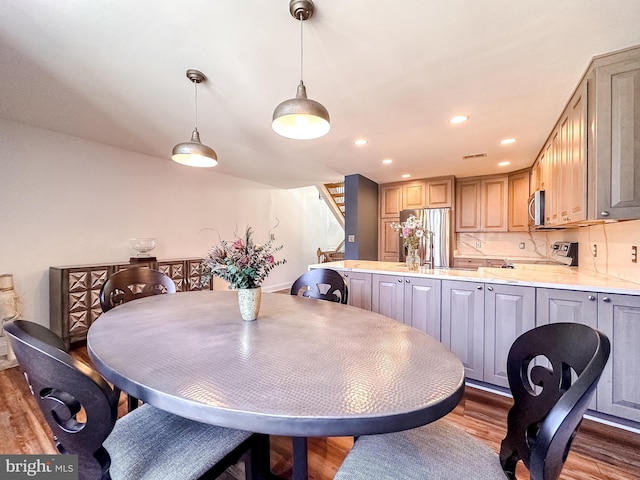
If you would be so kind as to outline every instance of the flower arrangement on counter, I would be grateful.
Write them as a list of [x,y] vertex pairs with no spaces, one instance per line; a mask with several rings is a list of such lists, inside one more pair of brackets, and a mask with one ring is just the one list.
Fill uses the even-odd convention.
[[405,222],[399,223],[394,222],[390,224],[390,228],[396,231],[400,232],[400,236],[404,239],[404,247],[415,250],[419,249],[420,239],[433,233],[424,228],[415,215],[410,215]]
[[252,238],[253,230],[250,226],[247,226],[244,237],[236,237],[235,241],[220,240],[219,245],[214,245],[209,251],[206,258],[202,260],[203,272],[201,285],[207,284],[214,275],[229,283],[229,288],[245,289],[259,287],[274,267],[287,263],[285,259],[276,260],[274,254],[282,249],[283,245],[275,246],[271,240],[261,244],[254,243]]

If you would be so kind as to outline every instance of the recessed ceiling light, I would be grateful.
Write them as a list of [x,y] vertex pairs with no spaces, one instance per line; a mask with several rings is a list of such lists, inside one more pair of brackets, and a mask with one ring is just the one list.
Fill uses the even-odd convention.
[[454,124],[458,124],[463,123],[469,120],[470,117],[466,115],[457,115],[459,116],[455,116],[449,120],[449,123]]
[[507,138],[500,141],[500,144],[505,145],[512,144],[516,142],[518,140],[515,138]]
[[393,160],[391,159],[385,159],[381,161],[383,162],[382,163],[386,165],[393,163]]
[[404,174],[403,173],[402,178],[408,178],[412,175],[408,174]]
[[355,140],[354,143],[357,146],[362,146],[368,144],[368,140],[365,138],[359,138]]
[[498,166],[502,167],[503,166],[507,166],[511,164],[511,162],[509,161],[502,161],[498,163]]

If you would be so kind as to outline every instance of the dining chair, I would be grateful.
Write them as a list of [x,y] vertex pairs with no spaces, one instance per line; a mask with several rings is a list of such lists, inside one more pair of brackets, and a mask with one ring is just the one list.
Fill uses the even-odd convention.
[[176,293],[176,286],[172,279],[163,273],[159,271],[145,267],[132,267],[118,271],[108,278],[101,288],[99,296],[100,303],[103,313],[119,305],[137,299],[154,295],[168,293]]
[[348,290],[346,282],[339,272],[331,269],[326,269],[320,268],[308,271],[296,279],[291,288],[291,295],[300,295],[301,291],[303,297],[325,300],[346,304],[348,297]]
[[[176,293],[176,286],[172,279],[163,273],[159,271],[145,267],[132,267],[117,272],[107,279],[101,288],[99,295],[100,304],[103,312],[106,312],[117,306],[130,301],[159,294],[172,293]],[[127,400],[128,410],[131,411],[138,407],[140,401],[133,396],[127,395]]]
[[79,480],[107,480],[196,479],[206,474],[208,479],[218,476],[227,468],[238,461],[245,452],[250,452],[249,461],[245,461],[246,479],[251,478],[252,472],[261,471],[253,459],[258,457],[256,448],[261,436],[244,431],[220,427],[197,422],[169,413],[146,404],[117,420],[118,395],[97,372],[65,351],[63,342],[49,329],[36,323],[22,320],[6,323],[5,328],[19,364],[41,411],[54,436],[55,445],[60,454],[78,454]]
[[386,479],[421,480],[426,479],[467,479],[482,480],[506,478],[515,479],[516,464],[521,460],[529,470],[531,480],[554,480],[559,477],[574,437],[595,390],[596,386],[610,353],[610,341],[602,333],[588,326],[574,323],[555,323],[538,327],[526,332],[516,339],[509,352],[507,362],[507,373],[514,403],[508,414],[506,436],[502,442],[499,456],[485,443],[443,419],[420,428],[387,434],[359,437],[335,476],[335,480]]

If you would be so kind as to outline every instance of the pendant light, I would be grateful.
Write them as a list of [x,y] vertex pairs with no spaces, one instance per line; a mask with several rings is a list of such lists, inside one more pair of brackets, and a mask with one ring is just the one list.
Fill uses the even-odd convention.
[[199,133],[197,129],[197,85],[205,81],[207,77],[201,72],[194,69],[190,69],[186,71],[187,78],[192,81],[195,87],[195,124],[190,141],[177,144],[173,149],[172,156],[172,160],[184,165],[196,167],[212,167],[218,165],[217,155],[215,151],[208,146],[201,143]]
[[300,81],[295,98],[284,101],[277,106],[273,114],[272,128],[278,134],[288,138],[297,139],[312,139],[322,137],[330,131],[330,121],[329,114],[325,107],[316,101],[307,98],[305,86],[302,79],[303,67],[303,22],[312,16],[314,12],[314,3],[310,0],[290,0],[289,11],[295,19],[300,20],[301,35],[300,44]]

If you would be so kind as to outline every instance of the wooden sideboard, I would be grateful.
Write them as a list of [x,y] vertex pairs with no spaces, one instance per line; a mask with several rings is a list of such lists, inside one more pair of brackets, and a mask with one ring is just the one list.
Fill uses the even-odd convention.
[[204,287],[200,287],[202,275],[201,258],[188,258],[184,259],[162,260],[151,259],[145,262],[137,259],[130,262],[52,267],[49,268],[50,312],[50,328],[61,337],[68,347],[71,343],[84,341],[90,326],[102,313],[99,298],[100,289],[107,279],[116,272],[128,268],[154,268],[168,275],[175,283],[177,292],[207,289],[213,289],[213,281]]

